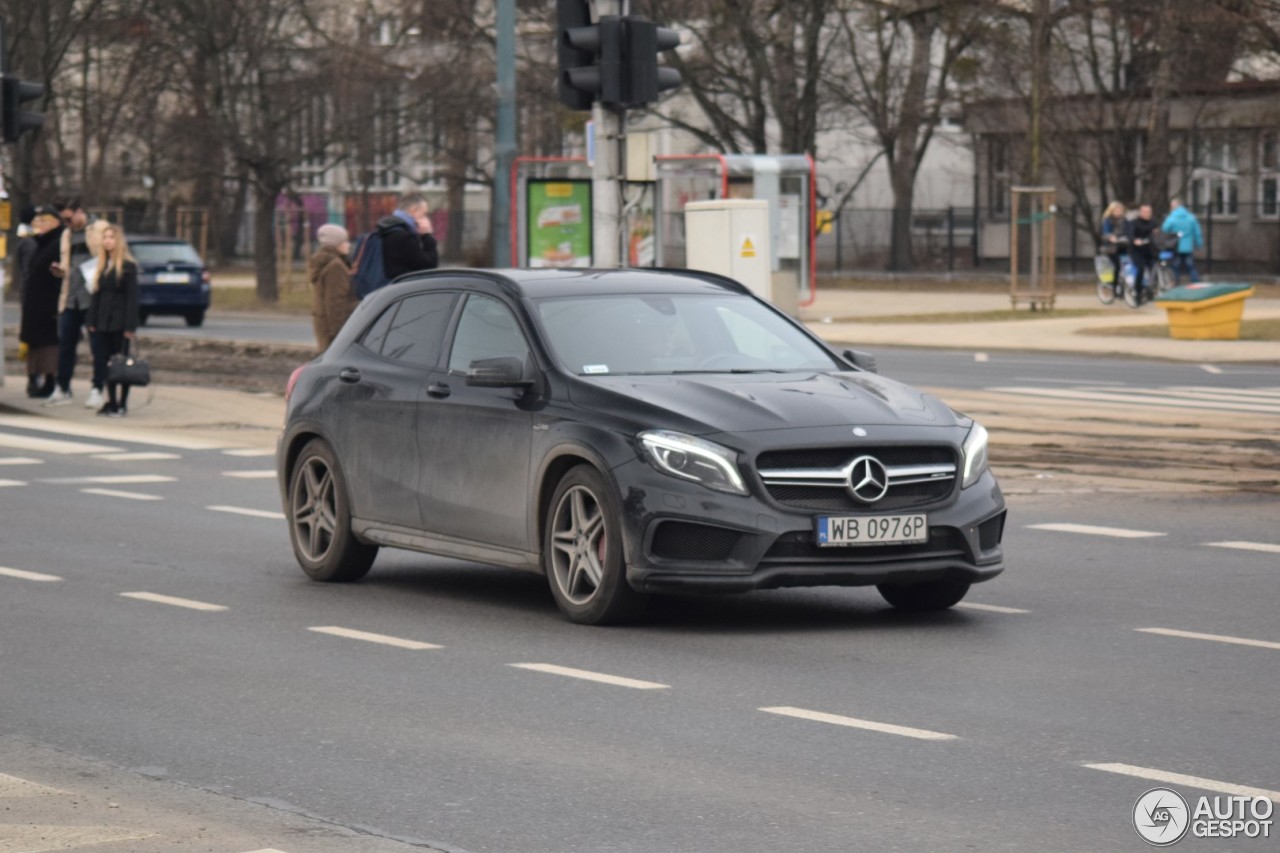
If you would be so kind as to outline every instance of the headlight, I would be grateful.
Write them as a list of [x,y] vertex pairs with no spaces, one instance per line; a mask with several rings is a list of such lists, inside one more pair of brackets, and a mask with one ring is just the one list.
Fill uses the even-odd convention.
[[650,461],[657,469],[666,474],[699,483],[711,489],[742,495],[748,494],[736,463],[736,454],[729,449],[714,443],[677,432],[657,430],[640,433],[638,438]]
[[967,488],[975,483],[988,468],[988,434],[985,428],[975,422],[970,431],[963,445],[964,462],[962,488]]

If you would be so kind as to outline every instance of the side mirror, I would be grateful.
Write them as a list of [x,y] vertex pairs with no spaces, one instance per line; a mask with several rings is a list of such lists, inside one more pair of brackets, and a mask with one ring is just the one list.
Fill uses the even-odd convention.
[[876,358],[871,354],[863,351],[851,350],[852,349],[843,351],[842,355],[845,360],[858,368],[867,372],[877,373]]
[[469,364],[466,379],[466,385],[475,387],[504,388],[529,387],[534,384],[533,379],[527,375],[525,360],[515,357],[506,356],[474,360]]

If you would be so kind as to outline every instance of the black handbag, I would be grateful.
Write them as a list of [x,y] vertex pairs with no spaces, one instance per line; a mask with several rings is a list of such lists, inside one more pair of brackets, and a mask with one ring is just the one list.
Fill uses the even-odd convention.
[[146,386],[150,383],[150,370],[148,361],[138,356],[130,356],[127,351],[110,356],[107,365],[107,382],[141,387]]

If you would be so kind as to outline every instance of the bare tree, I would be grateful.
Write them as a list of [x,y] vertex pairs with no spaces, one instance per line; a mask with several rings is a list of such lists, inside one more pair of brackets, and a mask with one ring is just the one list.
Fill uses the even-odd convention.
[[887,164],[894,201],[889,267],[898,271],[912,266],[911,233],[914,189],[919,168],[946,109],[955,103],[955,81],[968,70],[962,61],[983,30],[985,4],[955,0],[901,0],[886,2],[846,2],[840,16],[841,43],[835,72],[828,79],[837,102],[870,128]]

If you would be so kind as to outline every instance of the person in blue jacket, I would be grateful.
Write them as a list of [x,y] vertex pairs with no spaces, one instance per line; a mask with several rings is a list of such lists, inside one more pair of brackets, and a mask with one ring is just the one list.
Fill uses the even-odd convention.
[[1181,199],[1175,197],[1171,202],[1171,210],[1161,225],[1161,230],[1167,234],[1177,234],[1179,239],[1175,251],[1174,273],[1175,285],[1180,283],[1180,273],[1185,269],[1192,283],[1200,281],[1194,261],[1193,253],[1204,245],[1201,227],[1195,215],[1185,207]]

